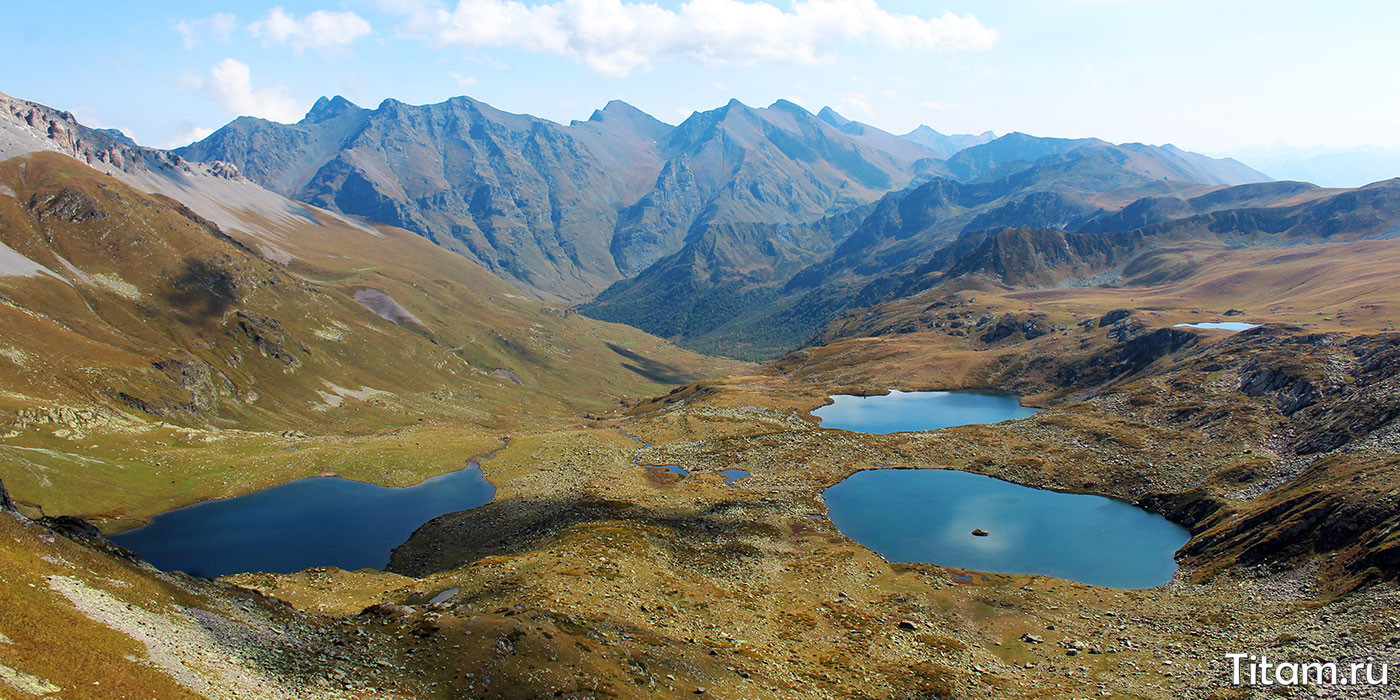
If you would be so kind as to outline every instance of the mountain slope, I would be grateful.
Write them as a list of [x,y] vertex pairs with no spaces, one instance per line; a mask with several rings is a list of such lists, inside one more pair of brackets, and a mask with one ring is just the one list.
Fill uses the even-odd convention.
[[924,149],[910,146],[887,134],[873,130],[846,131],[789,102],[780,101],[765,109],[753,109],[735,100],[717,110],[695,114],[674,130],[666,148],[672,154],[653,190],[621,215],[614,239],[614,255],[625,274],[633,275],[680,247],[687,236],[713,224],[797,224],[814,221],[831,212],[859,206],[910,182],[916,174],[936,171],[937,164]]
[[[845,310],[883,303],[953,277],[983,276],[1012,287],[1103,283],[1124,276],[1145,279],[1184,274],[1180,266],[1142,257],[1160,247],[1190,245],[1272,246],[1394,236],[1400,213],[1394,183],[1380,183],[1354,191],[1326,190],[1302,183],[1259,183],[1223,188],[1154,179],[1126,150],[1083,143],[992,181],[963,183],[941,178],[884,197],[852,220],[803,228],[826,230],[833,243],[825,257],[786,276],[713,275],[714,262],[697,267],[695,256],[671,256],[635,279],[619,283],[581,310],[597,317],[633,324],[698,348],[749,358],[770,357],[800,344]],[[647,305],[649,299],[665,299],[665,303]]]
[[609,235],[618,208],[640,196],[660,170],[657,141],[670,129],[622,103],[613,103],[587,121],[564,126],[533,117],[506,113],[469,98],[456,98],[440,104],[417,107],[388,99],[374,110],[360,108],[341,98],[320,100],[300,123],[286,125],[243,117],[178,153],[193,160],[233,162],[250,178],[289,197],[372,221],[409,228],[529,288],[571,297],[618,277],[608,251]]
[[697,113],[674,129],[621,102],[613,102],[586,121],[562,125],[533,117],[506,113],[464,96],[435,105],[411,106],[389,99],[374,109],[362,109],[341,98],[321,99],[300,123],[282,124],[244,117],[177,153],[191,160],[232,162],[248,177],[284,195],[335,211],[417,232],[546,298],[582,299],[676,251],[693,225],[709,223],[800,223],[874,199],[934,167],[932,152],[882,132],[847,133],[784,101],[765,109],[752,109],[736,101],[714,111]]
[[[940,177],[885,196],[875,203],[786,233],[821,240],[822,246],[791,249],[794,259],[779,267],[764,266],[762,275],[749,274],[725,260],[760,258],[767,242],[733,240],[718,246],[712,238],[734,234],[726,230],[700,231],[680,254],[665,257],[637,277],[618,282],[581,310],[596,317],[626,323],[713,352],[724,352],[751,359],[778,354],[800,343],[844,307],[877,301],[885,292],[861,291],[868,285],[906,275],[964,232],[1008,226],[1072,228],[1147,195],[1198,194],[1211,188],[1188,183],[1160,181],[1140,172],[1113,148],[1083,148],[1073,153],[1059,153],[1051,142],[1051,153],[1032,165],[1013,170],[1000,179],[966,183]],[[724,261],[703,253],[717,248],[731,251],[746,244],[753,249],[747,254],[728,253]]]
[[[225,496],[332,469],[392,483],[409,483],[449,469],[511,429],[616,406],[619,401],[743,367],[686,352],[632,328],[592,320],[557,305],[531,300],[482,268],[404,229],[367,227],[261,189],[226,165],[185,172],[178,156],[127,146],[116,150],[62,113],[23,103],[21,111],[38,126],[0,111],[0,132],[12,136],[0,166],[0,322],[8,331],[0,342],[0,422],[7,481],[20,500],[81,514],[101,501],[109,518],[135,517],[200,499]],[[401,455],[397,430],[427,430],[438,424],[454,426],[441,449]],[[203,441],[219,443],[152,464],[143,455],[150,440]],[[311,435],[328,447],[292,454],[283,434]],[[72,458],[73,441],[89,439],[103,446],[92,462]],[[182,199],[137,189],[157,180]],[[109,176],[69,156],[70,152],[112,172]],[[218,224],[200,210],[225,218]]]

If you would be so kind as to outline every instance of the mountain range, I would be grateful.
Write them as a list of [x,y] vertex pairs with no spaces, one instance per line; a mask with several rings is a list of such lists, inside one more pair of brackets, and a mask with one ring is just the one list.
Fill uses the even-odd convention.
[[[869,203],[885,194],[936,176],[975,181],[1022,168],[1041,157],[1110,144],[1010,136],[992,141],[992,134],[945,136],[926,128],[901,137],[845,118],[828,107],[816,115],[786,100],[757,110],[735,100],[671,127],[622,102],[612,102],[586,120],[563,125],[526,115],[510,114],[464,96],[424,107],[388,100],[369,110],[337,97],[320,99],[302,121],[288,125],[244,116],[176,154],[191,162],[230,162],[245,177],[279,194],[354,217],[406,228],[464,255],[536,295],[572,301],[587,301],[614,283],[638,275],[711,225],[801,225]],[[1164,148],[1127,145],[1117,152],[1136,160],[1144,176],[1223,185],[1268,178],[1237,164]],[[976,158],[958,154],[974,143],[984,148]]]
[[[630,324],[709,352],[726,352],[752,358],[772,357],[799,346],[840,313],[914,291],[931,276],[959,268],[960,257],[973,253],[989,234],[1004,229],[1110,233],[1137,241],[1136,228],[1203,214],[1297,204],[1337,193],[1302,183],[1244,182],[1266,179],[1231,161],[1213,161],[1169,147],[1109,144],[1095,139],[1059,140],[1012,134],[961,151],[942,165],[950,173],[887,195],[871,205],[802,226],[755,225],[694,232],[683,249],[637,277],[617,283],[581,308],[596,317]],[[1255,241],[1254,216],[1243,216],[1238,236]],[[788,245],[748,246],[742,240],[782,241]],[[1382,236],[1386,226],[1377,224],[1374,233]]]
[[1279,179],[1300,180],[1331,187],[1354,187],[1385,179],[1400,177],[1400,147],[1312,148],[1296,148],[1282,145],[1237,150],[1229,154]]
[[[73,406],[91,406],[88,422],[117,421],[133,413],[173,421],[299,431],[329,421],[351,431],[445,415],[491,421],[510,420],[508,411],[474,412],[465,406],[495,396],[530,416],[611,406],[620,393],[644,393],[701,375],[713,362],[625,326],[602,323],[523,294],[475,263],[406,230],[366,223],[268,191],[225,163],[200,164],[81,125],[68,113],[0,94],[0,320],[7,329],[0,378],[7,388],[0,410],[17,415],[61,413]],[[408,404],[417,418],[389,418]]]
[[874,129],[843,129],[786,101],[756,110],[735,101],[672,127],[616,100],[585,120],[564,125],[525,115],[508,114],[465,96],[434,105],[412,106],[388,99],[374,109],[363,109],[340,97],[322,100],[296,125],[243,117],[176,153],[190,161],[233,163],[246,177],[278,193],[334,211],[415,231],[544,297],[582,300],[674,251],[690,228],[711,223],[756,221],[798,223],[861,204],[937,169],[935,151]]
[[[532,297],[575,303],[586,316],[630,325],[704,352],[748,359],[768,359],[800,346],[842,313],[914,291],[941,275],[996,271],[966,256],[999,257],[985,248],[1033,235],[1036,246],[1059,245],[1079,257],[1086,236],[1112,236],[1114,255],[1055,269],[1005,273],[1021,283],[1071,283],[1077,270],[1097,279],[1112,275],[1106,264],[1162,241],[1205,232],[1212,242],[1276,244],[1319,237],[1320,231],[1279,222],[1308,219],[1308,207],[1342,207],[1343,196],[1375,215],[1366,235],[1389,235],[1389,214],[1366,206],[1390,188],[1350,194],[1270,178],[1232,159],[1216,159],[1166,146],[1010,134],[944,135],[925,127],[901,136],[846,118],[827,107],[814,114],[786,100],[758,110],[735,101],[670,126],[618,100],[569,125],[499,110],[466,96],[419,107],[388,99],[372,110],[337,97],[321,99],[294,125],[242,116],[197,143],[171,152],[140,148],[113,131],[83,130],[84,159],[182,201],[204,197],[201,216],[259,235],[250,244],[268,259],[286,264],[291,257],[285,232],[247,218],[291,220],[305,215],[298,202],[350,226],[386,225],[407,229],[501,277]],[[1280,227],[1308,233],[1278,237]],[[130,159],[161,166],[129,168]]]

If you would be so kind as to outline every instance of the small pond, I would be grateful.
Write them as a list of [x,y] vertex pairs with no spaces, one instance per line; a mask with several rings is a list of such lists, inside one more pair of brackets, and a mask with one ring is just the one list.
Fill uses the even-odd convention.
[[1187,530],[1157,515],[1121,501],[1092,495],[1068,494],[1022,486],[981,475],[951,470],[883,469],[858,472],[823,492],[831,522],[844,534],[893,562],[918,562],[994,573],[1046,575],[1100,586],[1130,589],[1155,587],[1167,583],[1178,569],[1173,554],[1190,539]]
[[419,526],[438,516],[484,505],[492,500],[496,491],[477,466],[431,478],[411,487],[395,488],[332,477],[319,477],[299,480],[235,498],[203,502],[155,516],[148,525],[111,537],[118,545],[131,549],[159,568],[209,577],[252,571],[289,573],[316,566],[334,566],[349,570],[386,567],[392,549],[407,540]]
[[812,414],[820,420],[823,427],[866,433],[887,433],[934,430],[961,425],[994,423],[1034,415],[1039,409],[1022,406],[1017,395],[1003,392],[942,391],[910,392],[892,391],[888,394],[876,396],[833,395],[833,403],[813,410]]
[[1253,324],[1241,322],[1200,322],[1198,323],[1184,323],[1174,324],[1174,327],[1185,327],[1203,329],[1217,329],[1238,332],[1244,331],[1259,327],[1260,324]]
[[719,470],[717,473],[724,477],[726,483],[732,483],[751,476],[749,472],[745,470],[736,468]]

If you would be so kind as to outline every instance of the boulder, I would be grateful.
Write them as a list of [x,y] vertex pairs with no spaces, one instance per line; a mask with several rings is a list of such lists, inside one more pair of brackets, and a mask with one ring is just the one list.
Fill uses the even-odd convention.
[[400,619],[414,615],[414,610],[409,607],[393,603],[384,602],[369,606],[359,613],[360,616],[393,619]]
[[1129,309],[1116,309],[1108,312],[1099,319],[1098,324],[1100,328],[1106,327],[1125,319],[1134,312]]
[[70,539],[80,541],[86,540],[101,543],[106,543],[107,539],[95,525],[81,518],[67,515],[41,518],[39,522],[54,532]]

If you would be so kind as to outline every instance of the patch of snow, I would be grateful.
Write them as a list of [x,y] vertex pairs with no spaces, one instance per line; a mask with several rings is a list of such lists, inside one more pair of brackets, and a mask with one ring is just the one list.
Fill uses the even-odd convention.
[[363,288],[354,292],[353,298],[361,304],[377,315],[399,326],[415,325],[426,328],[422,321],[385,292],[371,288]]
[[293,259],[290,253],[283,249],[274,245],[267,243],[260,243],[258,246],[259,251],[264,257],[273,262],[283,265],[289,265]]
[[362,401],[367,400],[377,395],[387,395],[391,393],[362,385],[359,390],[354,390],[343,387],[322,378],[322,382],[330,391],[315,390],[325,405],[333,408],[341,406],[346,398],[350,398]]
[[29,277],[47,275],[66,283],[66,279],[44,266],[26,257],[0,241],[0,276],[22,276]]
[[92,280],[86,273],[69,261],[56,253],[53,253],[54,257],[75,277],[82,282],[91,284]]

